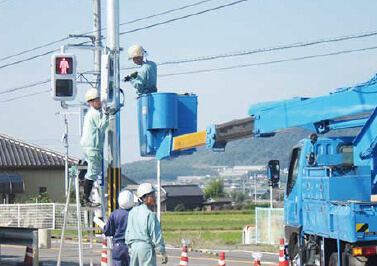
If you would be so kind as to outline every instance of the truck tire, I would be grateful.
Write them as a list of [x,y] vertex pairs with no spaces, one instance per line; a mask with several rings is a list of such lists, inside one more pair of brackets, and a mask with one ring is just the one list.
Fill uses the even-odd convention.
[[332,253],[329,259],[329,266],[338,266],[338,254],[339,253],[335,252],[333,253]]

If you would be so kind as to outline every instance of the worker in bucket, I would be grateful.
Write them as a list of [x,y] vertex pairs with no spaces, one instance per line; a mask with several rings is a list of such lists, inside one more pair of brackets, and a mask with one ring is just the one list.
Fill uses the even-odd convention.
[[80,142],[85,159],[88,163],[87,170],[84,180],[84,195],[82,201],[82,205],[85,206],[95,207],[99,205],[98,203],[93,203],[90,199],[90,194],[93,186],[93,182],[97,180],[102,171],[102,158],[103,146],[105,138],[106,129],[109,122],[109,114],[107,111],[103,113],[101,111],[101,103],[98,90],[94,89],[89,89],[86,94],[86,99],[90,108],[87,113],[84,120],[82,136]]
[[124,190],[119,193],[118,199],[118,203],[120,208],[112,212],[104,228],[104,232],[105,236],[112,236],[113,247],[112,250],[112,261],[114,266],[130,266],[130,260],[128,248],[125,242],[125,234],[129,213],[133,207],[135,202],[134,198],[135,198],[134,194],[128,190]]
[[157,266],[156,257],[156,253],[155,249],[162,254],[162,264],[165,264],[169,261],[166,255],[165,246],[161,230],[160,224],[156,216],[150,209],[156,205],[156,201],[155,188],[149,183],[142,183],[137,190],[137,197],[139,198],[140,204],[132,209],[128,218],[128,225],[126,230],[125,241],[130,248],[131,266]]
[[140,96],[155,92],[157,92],[157,66],[155,62],[146,59],[147,53],[141,45],[135,44],[128,49],[129,60],[132,59],[135,64],[140,66],[137,72],[132,73],[127,75],[124,79],[125,82],[130,82],[131,84],[137,91],[138,96]]

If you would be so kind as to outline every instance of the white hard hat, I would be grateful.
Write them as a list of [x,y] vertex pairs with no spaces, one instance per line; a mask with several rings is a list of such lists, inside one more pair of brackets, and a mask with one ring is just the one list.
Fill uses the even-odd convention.
[[129,209],[134,206],[134,196],[132,192],[128,190],[124,190],[122,191],[121,191],[118,197],[118,201],[119,205],[122,209]]
[[94,100],[95,99],[100,97],[99,92],[98,90],[93,88],[94,89],[89,89],[86,94],[86,101]]
[[136,44],[129,47],[128,52],[129,59],[133,59],[133,58],[141,56],[142,57],[143,57],[145,52],[144,48],[140,45],[138,44]]
[[153,192],[157,192],[156,191],[155,189],[151,183],[144,183],[140,185],[137,190],[137,196],[138,198],[142,198],[145,195]]

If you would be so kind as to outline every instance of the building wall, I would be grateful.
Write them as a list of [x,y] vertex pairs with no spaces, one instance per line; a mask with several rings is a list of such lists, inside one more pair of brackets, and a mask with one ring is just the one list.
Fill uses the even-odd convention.
[[175,207],[179,205],[179,204],[183,205],[186,210],[192,210],[197,207],[202,208],[203,204],[203,197],[199,196],[184,196],[180,197],[167,197],[166,202],[166,211],[174,211]]
[[1,169],[0,172],[15,173],[20,173],[24,181],[25,189],[25,194],[15,194],[15,202],[18,203],[24,202],[26,200],[39,195],[39,187],[46,187],[47,192],[52,199],[56,202],[65,202],[65,195],[64,190],[65,184],[64,180],[65,176],[64,171],[64,168],[56,168],[34,169]]

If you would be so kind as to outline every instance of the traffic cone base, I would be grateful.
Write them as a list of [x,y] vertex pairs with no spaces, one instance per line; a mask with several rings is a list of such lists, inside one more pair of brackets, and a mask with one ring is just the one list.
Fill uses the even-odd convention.
[[285,251],[284,253],[285,247],[284,238],[281,238],[280,240],[279,257],[279,266],[289,266],[289,263],[287,259],[286,260]]
[[225,252],[220,252],[218,264],[218,266],[226,266],[225,259]]
[[102,249],[101,262],[101,266],[107,266],[108,264],[107,248],[107,244],[106,240],[103,240],[102,245],[102,247],[103,251]]
[[187,266],[188,264],[188,257],[187,246],[183,246],[183,250],[182,250],[180,262],[179,266]]
[[33,248],[32,248],[28,246],[27,245],[26,250],[24,261],[24,265],[33,265]]

